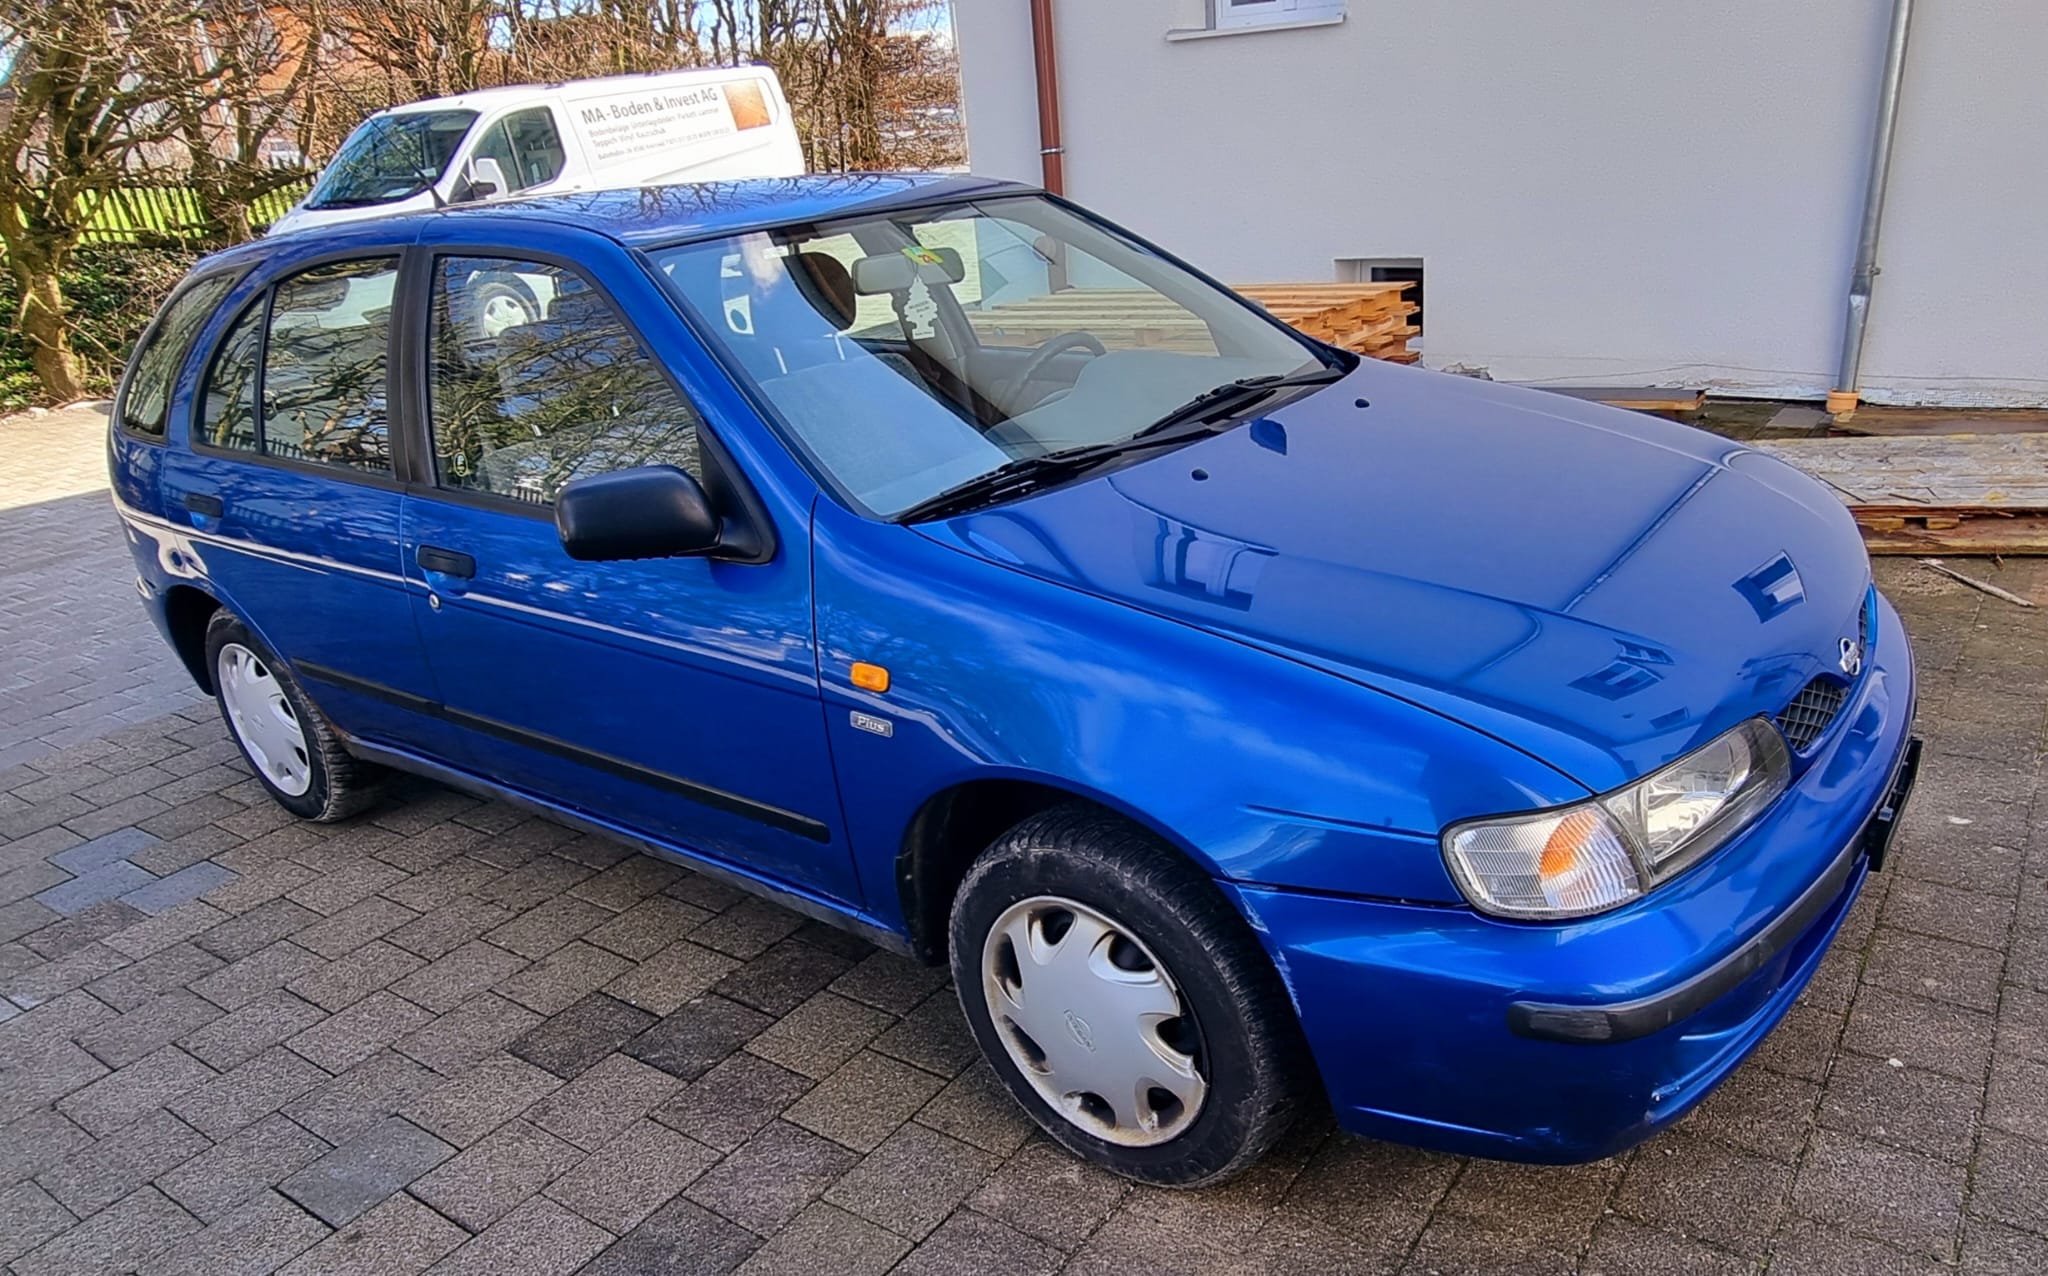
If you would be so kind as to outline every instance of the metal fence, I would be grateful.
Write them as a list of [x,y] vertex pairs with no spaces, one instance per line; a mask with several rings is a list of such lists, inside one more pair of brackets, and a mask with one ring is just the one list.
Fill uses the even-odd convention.
[[[206,228],[197,192],[190,186],[127,186],[85,197],[83,208],[89,219],[83,240],[88,243],[190,242],[203,238]],[[309,173],[258,199],[250,211],[253,228],[260,230],[271,224],[307,192],[314,178]]]

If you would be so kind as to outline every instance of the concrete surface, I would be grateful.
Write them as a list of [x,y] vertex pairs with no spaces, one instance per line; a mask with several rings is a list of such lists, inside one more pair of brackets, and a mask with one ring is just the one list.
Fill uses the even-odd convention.
[[[0,724],[0,982],[0,1261],[20,1276],[96,1271],[287,1273],[1141,1273],[1158,1272],[2011,1273],[2048,1271],[2048,817],[2037,800],[2048,695],[2048,611],[2026,612],[1894,561],[1879,567],[1921,647],[1929,763],[1891,870],[1872,884],[1815,983],[1757,1056],[1677,1130],[1617,1160],[1571,1169],[1510,1168],[1355,1140],[1313,1122],[1241,1181],[1197,1194],[1140,1189],[1074,1163],[1031,1129],[978,1065],[944,977],[702,879],[515,812],[415,783],[349,824],[303,826],[272,807],[143,618],[104,492],[92,492],[100,419],[74,412],[0,422]],[[2048,602],[2048,561],[1971,567]]]

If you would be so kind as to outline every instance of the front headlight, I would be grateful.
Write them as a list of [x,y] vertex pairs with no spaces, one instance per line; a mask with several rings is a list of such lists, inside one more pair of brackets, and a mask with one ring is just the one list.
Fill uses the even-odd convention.
[[1783,792],[1789,782],[1789,755],[1778,731],[1760,717],[1745,722],[1691,754],[1622,789],[1586,802],[1533,814],[1467,821],[1449,827],[1442,836],[1445,859],[1461,889],[1478,909],[1501,916],[1549,919],[1577,917],[1604,911],[1636,898],[1726,842]]

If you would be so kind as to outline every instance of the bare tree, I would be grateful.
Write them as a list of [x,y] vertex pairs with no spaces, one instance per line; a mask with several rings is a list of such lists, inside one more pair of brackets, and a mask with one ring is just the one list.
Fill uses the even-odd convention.
[[268,153],[280,138],[296,134],[308,104],[308,90],[326,35],[322,0],[310,0],[291,10],[256,0],[189,0],[193,7],[190,42],[143,51],[151,59],[141,72],[173,83],[188,82],[197,90],[169,96],[164,106],[185,149],[184,177],[196,196],[209,241],[238,243],[251,237],[251,208],[258,199],[301,178],[303,146],[296,148],[301,162],[280,165]]
[[170,103],[207,90],[194,75],[141,73],[140,68],[162,60],[160,51],[186,40],[195,14],[178,0],[0,0],[0,89],[11,107],[0,133],[0,243],[21,297],[17,326],[30,349],[33,365],[47,395],[59,401],[81,397],[86,387],[73,343],[61,277],[85,230],[92,203],[128,179],[133,169],[162,159],[162,148],[176,137]]

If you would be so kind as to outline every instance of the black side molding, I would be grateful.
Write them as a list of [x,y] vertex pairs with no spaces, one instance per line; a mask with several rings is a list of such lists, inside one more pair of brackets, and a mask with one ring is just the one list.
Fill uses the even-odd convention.
[[545,753],[588,767],[821,843],[832,841],[828,825],[802,814],[648,768],[629,761],[451,707],[330,668],[306,662],[293,662],[293,668],[305,677]]

